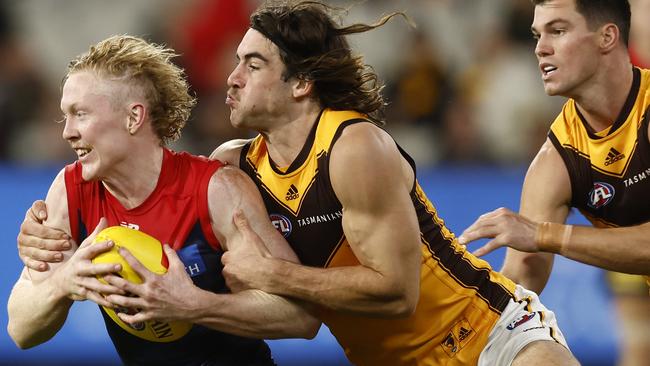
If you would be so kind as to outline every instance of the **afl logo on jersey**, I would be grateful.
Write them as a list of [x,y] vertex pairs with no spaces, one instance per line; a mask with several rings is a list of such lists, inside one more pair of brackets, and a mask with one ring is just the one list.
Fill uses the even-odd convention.
[[269,217],[273,225],[285,238],[290,235],[292,230],[292,226],[290,220],[284,216],[279,214],[270,214]]
[[604,182],[594,182],[594,188],[590,191],[589,196],[588,206],[594,209],[598,209],[606,205],[611,202],[615,194],[614,186]]
[[536,313],[528,313],[524,315],[513,321],[506,327],[508,330],[512,330],[525,323],[534,318],[534,317]]

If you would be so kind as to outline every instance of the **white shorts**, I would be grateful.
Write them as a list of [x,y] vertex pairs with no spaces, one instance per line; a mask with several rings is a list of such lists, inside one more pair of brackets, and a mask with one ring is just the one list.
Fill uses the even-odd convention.
[[511,299],[489,335],[487,343],[479,358],[478,366],[510,366],[516,355],[527,345],[535,341],[545,340],[558,342],[568,349],[565,339],[557,324],[554,313],[546,308],[540,301],[536,293],[517,285],[515,291],[514,299]]

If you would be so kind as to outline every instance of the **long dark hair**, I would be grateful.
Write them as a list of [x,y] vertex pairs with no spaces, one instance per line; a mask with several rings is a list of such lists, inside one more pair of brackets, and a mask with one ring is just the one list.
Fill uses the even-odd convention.
[[315,96],[323,107],[339,110],[353,110],[366,114],[376,122],[383,123],[385,102],[381,94],[383,86],[372,68],[364,63],[362,56],[353,54],[345,36],[349,34],[362,33],[380,27],[392,18],[399,15],[411,22],[403,12],[395,12],[384,16],[372,24],[354,24],[347,26],[338,26],[330,15],[342,10],[316,1],[267,1],[256,10],[250,17],[251,28],[257,30],[279,47],[281,58],[286,68],[283,76],[284,80],[294,77],[314,82]]

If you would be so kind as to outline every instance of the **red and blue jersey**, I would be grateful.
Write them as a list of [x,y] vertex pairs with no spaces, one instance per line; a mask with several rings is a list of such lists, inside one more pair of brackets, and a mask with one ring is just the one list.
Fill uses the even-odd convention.
[[[203,289],[217,293],[229,293],[221,273],[222,268],[221,259],[223,252],[210,224],[207,195],[210,178],[223,164],[218,161],[212,161],[185,153],[178,153],[164,149],[161,172],[155,189],[143,203],[133,209],[126,209],[106,188],[101,181],[84,181],[81,174],[82,165],[78,162],[66,166],[65,177],[71,233],[79,244],[96,227],[101,217],[106,217],[109,226],[121,225],[142,231],[169,245],[178,253],[195,285]],[[124,364],[189,365],[273,365],[269,348],[263,341],[230,335],[195,324],[189,333],[180,339],[170,342],[152,342],[130,334],[118,326],[102,309],[102,313],[109,334]]]

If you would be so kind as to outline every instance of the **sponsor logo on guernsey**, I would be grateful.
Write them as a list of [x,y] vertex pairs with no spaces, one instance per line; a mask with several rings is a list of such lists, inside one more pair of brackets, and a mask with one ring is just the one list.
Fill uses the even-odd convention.
[[139,225],[137,224],[129,223],[122,221],[119,225],[123,227],[130,228],[130,229],[139,230]]
[[290,220],[286,217],[280,214],[273,213],[269,215],[270,220],[274,227],[286,238],[291,234],[292,230],[292,225]]
[[295,185],[291,184],[286,194],[285,199],[286,200],[288,201],[297,199],[299,196],[298,190]]
[[199,244],[195,243],[185,247],[177,251],[177,255],[178,254],[185,267],[186,272],[192,277],[194,277],[203,273],[206,271],[206,266],[201,255],[199,251]]
[[626,188],[639,182],[647,178],[650,178],[650,168],[647,168],[647,169],[628,178],[624,179],[624,183]]
[[588,206],[594,209],[598,209],[606,205],[611,202],[614,197],[615,193],[614,187],[610,184],[603,182],[594,182],[593,189],[590,191],[588,199]]
[[622,153],[621,153],[614,148],[612,146],[609,151],[607,156],[606,156],[604,165],[607,166],[612,164],[624,158],[626,156]]
[[335,212],[326,214],[310,216],[303,218],[298,218],[297,221],[300,228],[305,227],[313,224],[324,223],[332,221],[342,219],[342,211],[339,210]]
[[525,323],[534,318],[535,314],[536,313],[527,313],[512,322],[506,327],[508,330],[512,330]]

